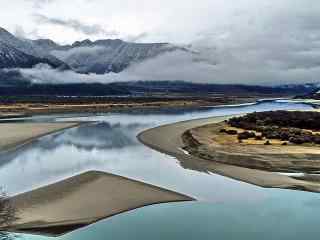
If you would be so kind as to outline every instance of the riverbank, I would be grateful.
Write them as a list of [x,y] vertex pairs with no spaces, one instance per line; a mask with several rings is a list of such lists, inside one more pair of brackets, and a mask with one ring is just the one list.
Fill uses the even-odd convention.
[[64,180],[54,184],[15,196],[9,199],[11,203],[17,211],[17,220],[8,228],[2,225],[2,230],[13,232],[27,233],[54,236],[59,236],[109,217],[138,208],[150,205],[163,203],[187,201],[193,201],[194,199],[185,195],[147,184],[115,175],[102,172],[91,171]]
[[290,176],[280,173],[247,168],[233,165],[224,164],[217,161],[204,159],[190,154],[184,150],[186,146],[181,136],[187,131],[205,125],[218,123],[228,119],[233,116],[228,116],[226,117],[217,117],[187,121],[162,126],[145,131],[138,135],[139,140],[146,145],[160,152],[171,155],[177,158],[181,166],[188,169],[204,172],[209,174],[214,173],[259,186],[269,188],[279,188],[301,190],[315,192],[320,192],[320,183],[315,181],[307,180],[312,178],[307,176],[300,177]]
[[74,127],[76,127],[84,123],[74,122],[66,122],[44,123],[38,123],[1,123],[0,126],[1,137],[0,140],[0,154],[2,154],[9,151],[13,151],[20,147],[21,147],[43,136]]
[[38,99],[30,100],[28,99],[12,100],[4,102],[0,102],[0,118],[11,117],[19,117],[35,115],[52,114],[77,113],[102,113],[118,111],[141,110],[179,109],[196,109],[200,107],[217,106],[240,104],[251,102],[255,102],[262,97],[260,96],[246,97],[238,97],[214,96],[210,97],[207,96],[203,97],[164,97],[136,98],[132,97],[114,98],[97,97],[87,98],[62,98],[50,100]]

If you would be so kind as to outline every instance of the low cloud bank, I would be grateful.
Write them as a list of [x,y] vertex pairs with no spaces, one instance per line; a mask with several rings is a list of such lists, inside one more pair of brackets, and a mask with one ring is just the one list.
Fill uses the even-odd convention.
[[[14,71],[19,71],[24,78],[29,80],[33,83],[53,84],[74,83],[103,83],[122,82],[146,80],[146,81],[179,80],[202,83],[211,82],[212,76],[216,70],[217,66],[203,58],[199,55],[195,55],[187,52],[179,51],[170,52],[142,62],[133,64],[121,73],[116,73],[96,74],[92,73],[88,74],[81,74],[70,70],[62,71],[58,69],[54,69],[45,64],[39,64],[31,69],[14,69]],[[82,49],[84,52],[93,50]],[[68,52],[64,54],[73,54]],[[67,55],[62,57],[68,57]]]
[[[288,63],[284,64],[280,61],[268,62],[255,61],[256,57],[252,56],[252,59],[242,60],[240,56],[234,55],[230,56],[226,52],[215,50],[215,54],[203,54],[200,49],[200,53],[194,53],[179,51],[170,52],[142,62],[133,64],[121,73],[92,74],[81,74],[70,70],[64,71],[53,69],[46,65],[42,64],[38,65],[31,69],[14,69],[21,73],[23,77],[34,83],[59,84],[68,83],[107,83],[129,81],[138,81],[142,80],[151,81],[158,81],[165,80],[174,81],[179,80],[197,83],[234,84],[267,85],[297,84],[318,82],[318,76],[320,76],[320,66],[311,64],[304,63],[298,67],[291,67]],[[297,62],[306,57],[303,53],[301,56],[297,56]],[[228,61],[225,61],[226,57]]]
[[40,84],[56,84],[79,83],[109,83],[121,81],[125,81],[118,75],[113,73],[101,75],[95,74],[83,74],[77,73],[71,70],[62,71],[57,69],[54,69],[47,65],[43,64],[39,64],[31,69],[17,69],[26,80],[27,78],[30,82]]
[[[105,52],[106,48],[102,46],[91,46],[93,47],[86,46],[82,46],[84,47],[79,47],[73,48],[66,50],[54,50],[49,53],[63,61],[70,60],[69,58],[72,58],[74,55],[79,56],[83,58],[88,58],[94,56],[95,56],[98,54],[102,54]],[[75,59],[74,59],[75,61],[77,60]]]

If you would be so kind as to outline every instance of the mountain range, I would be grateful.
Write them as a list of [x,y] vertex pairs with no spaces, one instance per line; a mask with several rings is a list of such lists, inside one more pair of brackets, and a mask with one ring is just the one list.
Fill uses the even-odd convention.
[[32,68],[39,64],[45,64],[51,67],[62,71],[67,70],[73,71],[77,73],[87,74],[91,73],[102,74],[113,72],[118,73],[126,69],[132,64],[142,62],[160,55],[177,50],[187,52],[193,55],[197,54],[189,49],[177,46],[167,43],[136,43],[128,42],[118,39],[105,39],[94,41],[89,40],[77,41],[69,45],[61,45],[49,39],[42,39],[34,40],[17,37],[6,30],[0,27],[0,92],[2,96],[17,95],[109,95],[167,93],[171,93],[204,94],[208,93],[231,94],[261,93],[266,94],[275,93],[292,95],[318,92],[318,84],[304,84],[269,87],[240,85],[206,84],[188,83],[181,81],[154,81],[126,82],[109,84],[85,83],[68,84],[34,83],[21,74],[19,69],[24,68]]
[[186,49],[166,43],[135,43],[123,41],[119,39],[106,39],[94,41],[89,40],[77,41],[70,45],[61,45],[49,39],[43,39],[33,40],[21,38],[15,36],[3,28],[0,28],[0,68],[29,68],[41,63],[47,64],[53,68],[70,69],[80,73],[91,73],[102,74],[112,72],[118,73],[127,68],[130,64],[140,62],[167,52],[178,50],[189,51]]

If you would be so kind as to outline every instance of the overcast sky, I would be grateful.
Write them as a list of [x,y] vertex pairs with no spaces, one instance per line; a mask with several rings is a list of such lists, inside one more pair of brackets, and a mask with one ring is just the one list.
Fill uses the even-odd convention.
[[13,32],[17,31],[29,37],[35,38],[40,37],[53,39],[59,42],[70,42],[84,38],[91,38],[91,39],[112,37],[127,38],[142,37],[138,40],[162,41],[188,43],[204,38],[209,37],[216,41],[230,37],[230,34],[240,34],[241,39],[245,37],[251,40],[252,34],[259,36],[270,33],[282,35],[288,30],[288,40],[306,32],[301,32],[302,28],[312,34],[317,28],[320,6],[319,1],[309,0],[214,0],[118,0],[74,0],[70,1],[62,0],[0,0],[1,6],[0,23],[6,28]]
[[[181,62],[180,66],[167,65],[168,71],[160,72],[154,77],[147,72],[143,73],[150,78],[174,78],[183,80],[188,77],[194,81],[198,80],[204,82],[219,82],[252,83],[262,84],[312,82],[319,81],[320,71],[320,2],[315,0],[163,0],[49,0],[0,0],[1,6],[0,22],[1,26],[20,36],[31,38],[50,38],[61,43],[70,43],[74,41],[89,38],[93,40],[100,38],[120,38],[140,42],[169,42],[179,44],[192,44],[193,48],[202,52],[202,57],[212,64],[203,65],[185,60],[181,54],[168,56]],[[168,55],[147,64],[156,69],[159,63],[166,64]],[[131,72],[140,76],[145,69],[135,67]],[[179,73],[174,72],[178,66],[182,69]],[[187,64],[193,64],[190,68]]]

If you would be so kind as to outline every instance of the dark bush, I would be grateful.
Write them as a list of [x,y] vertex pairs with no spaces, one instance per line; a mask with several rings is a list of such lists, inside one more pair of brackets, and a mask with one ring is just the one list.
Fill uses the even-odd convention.
[[[261,132],[262,138],[258,137],[257,140],[263,139],[264,137],[268,139],[279,139],[283,141],[288,141],[296,144],[311,143],[320,144],[320,134],[315,135],[306,130],[320,131],[320,112],[310,112],[288,111],[269,111],[267,112],[251,113],[244,116],[239,117],[231,118],[228,122],[231,126],[241,128],[247,130],[253,130],[259,132]],[[242,139],[246,139],[250,138],[247,133],[238,135],[238,138]]]
[[296,144],[300,144],[298,145],[305,143],[303,138],[298,136],[294,137],[290,137],[289,141],[292,143]]
[[317,144],[320,144],[320,135],[319,134],[315,134],[317,135],[313,136],[313,142]]
[[255,137],[255,133],[253,132],[245,131],[243,132],[238,134],[238,138],[239,140],[242,139],[242,140],[246,139],[253,138]]
[[226,133],[230,135],[237,135],[238,134],[237,130],[226,130]]
[[288,141],[290,137],[290,134],[286,131],[281,131],[279,134],[281,140],[284,141]]
[[256,135],[255,140],[263,140],[263,139],[262,135]]
[[263,136],[269,139],[280,139],[280,133],[277,131],[264,131],[262,134]]
[[286,111],[269,111],[265,112],[256,112],[248,114],[244,116],[232,118],[228,122],[231,126],[235,125],[242,128],[247,129],[246,127],[249,126],[249,127],[253,125],[258,126],[268,126],[289,127],[298,129],[302,128],[312,130],[320,130],[320,112],[314,112]]
[[225,130],[224,128],[219,131],[221,133],[226,133],[226,128]]
[[271,145],[271,142],[269,140],[265,142],[264,145]]
[[291,134],[296,135],[301,135],[302,134],[302,130],[300,129],[294,128],[290,128],[289,130],[289,134],[293,135]]

